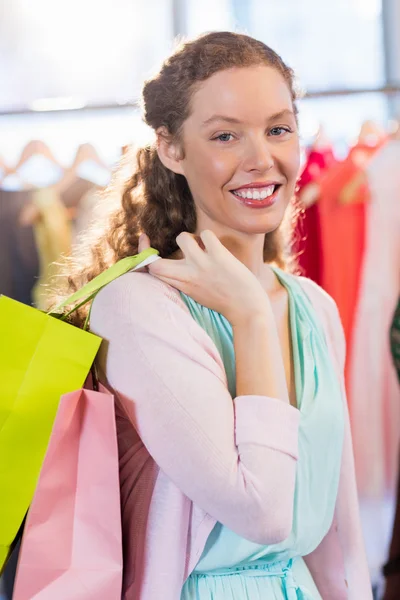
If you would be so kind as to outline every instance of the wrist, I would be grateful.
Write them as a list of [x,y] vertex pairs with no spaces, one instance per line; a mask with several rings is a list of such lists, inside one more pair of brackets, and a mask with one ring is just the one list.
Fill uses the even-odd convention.
[[233,328],[253,326],[251,325],[256,324],[261,325],[273,323],[274,321],[272,310],[268,304],[268,302],[264,302],[264,305],[257,304],[250,307],[242,308],[235,313],[232,314],[229,319]]

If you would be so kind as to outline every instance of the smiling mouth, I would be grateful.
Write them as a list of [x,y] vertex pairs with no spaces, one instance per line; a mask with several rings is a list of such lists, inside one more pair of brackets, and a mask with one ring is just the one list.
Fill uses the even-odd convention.
[[241,200],[263,201],[273,196],[280,186],[279,184],[262,187],[241,189],[236,190],[232,190],[231,193]]

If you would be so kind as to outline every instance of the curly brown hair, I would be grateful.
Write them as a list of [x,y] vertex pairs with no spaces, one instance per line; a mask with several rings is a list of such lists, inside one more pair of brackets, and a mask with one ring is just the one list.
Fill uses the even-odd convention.
[[[169,257],[177,250],[176,237],[183,231],[194,233],[196,229],[196,212],[194,202],[185,177],[169,170],[160,161],[155,144],[138,149],[133,175],[126,181],[119,199],[119,205],[106,221],[86,236],[75,258],[69,258],[65,270],[63,291],[59,288],[56,301],[74,292],[112,264],[123,258],[138,253],[138,237],[143,232],[149,236],[152,247],[156,248],[162,257]],[[249,36],[231,32],[212,32],[180,44],[171,56],[165,60],[157,74],[145,82],[142,94],[143,121],[155,131],[164,126],[172,140],[179,142],[183,124],[190,114],[192,96],[200,83],[219,71],[239,67],[266,65],[274,68],[281,73],[288,85],[296,112],[296,100],[298,96],[295,85],[294,73],[273,50],[263,43]],[[288,268],[289,248],[284,230],[291,230],[283,223],[279,229],[265,236],[264,253],[264,262],[274,262],[284,268]],[[85,308],[70,317],[74,324],[81,325],[85,316]],[[106,193],[113,194],[112,188]],[[290,223],[291,218],[284,220]]]

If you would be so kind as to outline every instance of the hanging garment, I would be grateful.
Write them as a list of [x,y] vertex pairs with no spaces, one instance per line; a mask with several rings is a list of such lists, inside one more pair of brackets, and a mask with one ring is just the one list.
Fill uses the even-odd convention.
[[[355,309],[359,292],[361,268],[365,247],[365,221],[366,207],[370,197],[368,185],[365,179],[365,167],[378,148],[358,144],[351,149],[347,158],[330,169],[319,182],[320,188],[319,210],[322,246],[322,286],[336,301],[342,321],[348,349],[348,358],[352,342],[352,333]],[[346,385],[348,388],[348,359],[345,370]],[[349,400],[350,415],[352,420],[352,396]]]
[[39,261],[32,227],[20,227],[19,222],[19,216],[23,208],[32,201],[32,191],[11,191],[0,189],[0,293],[26,304],[32,304],[32,290],[39,273]]
[[366,224],[366,246],[360,283],[359,301],[357,306],[349,366],[349,390],[351,401],[352,422],[357,478],[360,493],[367,497],[382,497],[385,491],[394,490],[399,446],[400,392],[395,369],[391,356],[389,331],[400,293],[400,141],[390,141],[374,157],[367,169],[367,174],[371,195]]
[[32,194],[32,201],[38,212],[38,218],[34,226],[34,234],[39,258],[40,274],[33,291],[33,298],[35,306],[42,310],[48,310],[48,303],[46,299],[49,289],[49,285],[59,271],[59,264],[62,257],[70,255],[72,238],[70,221],[68,213],[55,188],[36,189]]
[[90,228],[92,224],[100,218],[103,206],[101,194],[104,189],[98,186],[93,186],[90,190],[83,195],[78,204],[73,225],[73,244],[79,241],[82,237]]
[[[319,284],[322,282],[322,247],[320,225],[319,208],[317,203],[316,203],[304,209],[297,222],[294,234],[294,245],[293,250],[298,260],[298,264],[302,274]],[[317,182],[326,170],[332,167],[335,162],[335,159],[331,148],[320,150],[310,149],[306,163],[298,183],[298,196],[301,207],[301,201],[302,193],[307,186],[311,183]]]
[[72,178],[70,182],[65,187],[61,184],[60,191],[61,199],[65,206],[72,209],[78,209],[79,203],[86,193],[93,189],[93,182],[89,180],[77,176]]

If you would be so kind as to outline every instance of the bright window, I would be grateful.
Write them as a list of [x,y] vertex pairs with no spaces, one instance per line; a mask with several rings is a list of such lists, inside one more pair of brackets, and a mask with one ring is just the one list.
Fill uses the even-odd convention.
[[[382,0],[280,0],[203,0],[202,4],[194,0],[188,0],[186,15],[189,35],[193,35],[212,29],[225,29],[247,33],[263,41],[281,55],[285,62],[294,69],[301,87],[307,91],[345,89],[372,88],[384,85],[384,55],[382,13]],[[382,94],[365,94],[350,96],[336,96],[318,99],[304,99],[299,103],[301,132],[305,142],[310,140],[322,123],[330,138],[338,145],[350,142],[355,138],[363,121],[371,118],[385,125],[388,115],[387,98]],[[218,10],[208,22],[206,16],[212,12],[213,5],[218,5]],[[201,18],[200,5],[204,11]]]
[[142,81],[170,49],[173,35],[172,0],[70,0],[63,2],[56,0],[0,0],[0,111],[24,107],[45,108],[57,97],[59,106],[74,107],[84,104],[110,104],[132,100],[138,95]]

